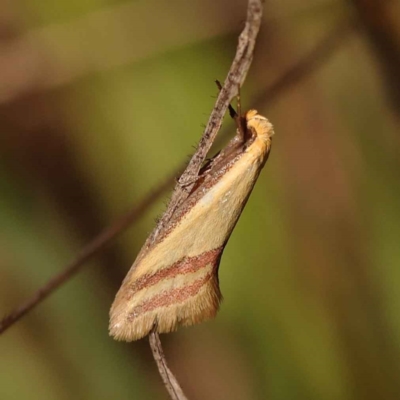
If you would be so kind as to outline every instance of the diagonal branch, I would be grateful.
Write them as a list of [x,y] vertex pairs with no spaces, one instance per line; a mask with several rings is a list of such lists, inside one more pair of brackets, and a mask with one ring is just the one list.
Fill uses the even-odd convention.
[[167,365],[164,353],[162,348],[160,339],[158,333],[154,331],[149,334],[149,341],[152,352],[157,365],[159,370],[160,375],[167,390],[172,400],[187,400],[187,398],[184,394],[177,380]]
[[[252,61],[256,38],[260,29],[263,7],[261,0],[249,0],[246,23],[238,41],[237,51],[226,78],[217,98],[217,100],[197,149],[180,179],[180,183],[186,183],[196,177],[205,158],[222,124],[223,118],[232,99],[238,94],[238,90],[242,85],[246,77]],[[188,192],[194,184],[186,186]]]
[[[137,221],[140,216],[173,184],[175,178],[184,168],[184,166],[174,172],[154,190],[146,195],[134,208],[103,231],[84,247],[74,260],[59,273],[52,278],[43,286],[28,300],[3,318],[0,322],[0,335],[65,283],[75,274],[81,270],[87,261],[96,255],[107,245],[120,234]],[[267,104],[273,101],[284,92],[315,71],[315,69],[327,61],[329,57],[337,48],[354,30],[357,24],[353,21],[340,24],[327,34],[315,48],[285,72],[267,89],[262,91],[253,103],[259,106]]]
[[212,111],[202,137],[195,152],[175,187],[172,197],[167,210],[151,236],[149,238],[147,245],[151,244],[159,233],[163,231],[175,210],[180,206],[187,197],[195,183],[195,179],[207,154],[210,149],[221,126],[223,118],[231,101],[238,93],[239,87],[243,84],[252,61],[255,44],[262,20],[263,5],[261,0],[249,0],[248,4],[247,15],[245,26],[239,37],[236,53],[224,83],[219,93],[214,107]]
[[[223,86],[220,91],[202,137],[194,154],[176,185],[170,202],[166,211],[147,241],[141,252],[145,253],[156,237],[167,229],[169,220],[177,209],[187,198],[207,154],[210,149],[221,126],[223,118],[232,99],[238,93],[238,89],[243,83],[251,64],[256,40],[261,24],[263,5],[261,0],[249,0],[245,26],[239,37],[236,53]],[[154,329],[149,336],[150,346],[161,376],[172,400],[187,400],[174,375],[168,367],[161,345],[158,333]]]
[[0,335],[49,296],[62,285],[68,281],[79,271],[80,271],[86,262],[102,250],[113,240],[141,217],[144,212],[170,187],[173,182],[177,171],[165,180],[161,185],[150,192],[130,211],[118,219],[111,225],[105,229],[83,248],[72,262],[68,265],[58,274],[54,276],[44,285],[35,292],[33,296],[5,317],[0,322]]

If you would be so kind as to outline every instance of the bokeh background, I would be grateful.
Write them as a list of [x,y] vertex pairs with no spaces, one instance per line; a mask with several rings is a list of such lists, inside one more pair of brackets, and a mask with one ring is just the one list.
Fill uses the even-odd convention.
[[[400,399],[400,175],[399,140],[400,80],[400,5],[398,1],[266,0],[263,24],[250,73],[242,92],[243,109],[256,108],[273,122],[276,131],[271,156],[224,253],[220,269],[220,281],[225,300],[216,320],[161,337],[170,366],[190,399],[277,399]],[[214,79],[225,79],[245,18],[246,0],[115,1],[111,0],[2,0],[0,8],[0,311],[4,315],[29,297],[52,276],[62,270],[89,240],[135,205],[183,164],[199,139],[217,94]],[[108,309],[122,280],[168,199],[167,191],[121,237],[93,259],[79,274],[0,337],[0,398],[5,399],[168,399],[145,339],[131,344],[114,342],[108,335]],[[234,132],[234,124],[227,118],[223,129],[225,140]]]

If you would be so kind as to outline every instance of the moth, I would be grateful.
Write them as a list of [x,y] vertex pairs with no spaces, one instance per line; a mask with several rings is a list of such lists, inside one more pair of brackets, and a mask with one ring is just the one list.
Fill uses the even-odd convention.
[[199,323],[215,316],[219,308],[222,298],[219,286],[218,270],[223,251],[249,197],[257,179],[270,153],[273,128],[269,121],[255,110],[250,110],[242,116],[233,114],[238,126],[236,135],[221,152],[214,157],[200,170],[196,182],[184,203],[176,209],[164,230],[149,247],[144,246],[124,280],[111,307],[109,332],[116,340],[133,341],[148,335],[153,328],[161,334],[176,330],[180,326],[187,326]]

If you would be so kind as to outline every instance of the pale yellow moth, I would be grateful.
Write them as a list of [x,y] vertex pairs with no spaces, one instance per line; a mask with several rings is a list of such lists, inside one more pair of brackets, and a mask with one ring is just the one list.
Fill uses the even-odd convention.
[[249,110],[244,117],[239,118],[239,128],[236,135],[225,148],[202,169],[188,198],[174,213],[165,231],[155,239],[149,248],[142,250],[125,278],[110,310],[110,334],[117,340],[133,341],[148,335],[153,328],[160,333],[166,333],[174,330],[181,326],[199,323],[216,315],[222,298],[219,286],[218,271],[220,260],[225,246],[235,226],[270,152],[273,128],[269,121],[254,110]]

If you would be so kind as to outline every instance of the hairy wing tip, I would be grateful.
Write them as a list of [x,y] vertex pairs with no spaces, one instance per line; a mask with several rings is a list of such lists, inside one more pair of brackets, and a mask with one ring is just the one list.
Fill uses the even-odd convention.
[[127,323],[116,323],[114,324],[110,323],[109,330],[109,335],[114,339],[118,341],[122,341],[129,342],[135,341],[147,336],[151,329],[151,328],[145,330],[143,326],[138,328],[135,324]]

